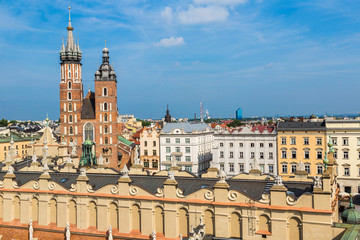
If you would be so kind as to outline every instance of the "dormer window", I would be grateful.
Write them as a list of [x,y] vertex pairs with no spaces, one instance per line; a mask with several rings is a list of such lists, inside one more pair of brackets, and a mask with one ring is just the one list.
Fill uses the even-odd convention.
[[103,96],[107,96],[108,94],[107,88],[105,86],[103,89]]

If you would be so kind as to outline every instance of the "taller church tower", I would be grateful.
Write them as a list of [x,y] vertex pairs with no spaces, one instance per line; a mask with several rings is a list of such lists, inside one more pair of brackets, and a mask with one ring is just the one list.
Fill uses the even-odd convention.
[[73,28],[71,24],[70,7],[69,8],[69,21],[67,29],[68,31],[66,46],[62,44],[60,53],[61,67],[60,96],[60,121],[61,133],[63,136],[62,140],[68,144],[71,142],[76,141],[78,145],[82,143],[82,129],[80,129],[80,122],[83,97],[83,91],[81,63],[82,54],[78,44],[74,43],[73,32]]

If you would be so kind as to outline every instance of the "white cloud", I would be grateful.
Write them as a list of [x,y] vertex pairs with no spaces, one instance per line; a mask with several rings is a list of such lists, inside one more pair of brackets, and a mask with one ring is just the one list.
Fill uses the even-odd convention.
[[166,8],[162,11],[161,12],[161,17],[165,19],[167,22],[171,22],[173,18],[173,11],[171,7],[164,7]]
[[199,24],[204,23],[217,22],[226,21],[229,15],[229,13],[227,9],[226,8],[217,6],[217,7],[213,6],[203,7],[195,7],[192,5],[190,5],[188,10],[184,11],[180,11],[178,14],[179,21],[184,24]]
[[221,5],[232,5],[232,6],[240,4],[244,4],[248,2],[248,0],[194,0],[193,2],[196,4],[201,5],[199,4]]
[[183,37],[171,37],[169,38],[164,38],[160,40],[161,41],[155,44],[158,46],[168,47],[184,45],[185,43]]

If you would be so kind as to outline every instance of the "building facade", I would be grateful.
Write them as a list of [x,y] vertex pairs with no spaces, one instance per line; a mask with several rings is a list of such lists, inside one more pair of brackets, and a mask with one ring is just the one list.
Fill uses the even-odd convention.
[[332,140],[334,151],[334,156],[338,164],[338,175],[337,179],[340,186],[340,193],[349,193],[356,194],[360,193],[360,120],[326,120],[326,132],[327,138]]
[[213,130],[206,123],[166,123],[160,134],[160,154],[161,170],[169,169],[174,163],[178,166],[186,170],[195,174],[203,174],[209,166],[212,160],[213,134]]
[[[230,177],[242,173],[248,173],[253,167],[257,168],[262,172],[277,175],[277,168],[276,135],[275,126],[258,126],[254,127],[244,127],[240,129],[236,129],[229,131],[218,127],[214,134],[214,146],[213,150],[214,160],[219,168],[225,171]],[[254,164],[258,166],[253,166]]]
[[322,160],[325,154],[326,146],[326,134],[325,123],[321,120],[316,122],[279,122],[277,128],[277,150],[278,158],[277,156],[279,174],[286,179],[295,174],[300,162],[305,165],[305,171],[307,171],[310,176],[318,176],[322,174],[323,170],[323,165]]
[[84,141],[88,139],[95,143],[96,158],[102,155],[105,160],[105,164],[117,168],[119,164],[117,150],[117,118],[118,114],[117,107],[117,84],[116,75],[113,68],[109,62],[109,50],[105,47],[103,50],[102,63],[95,74],[95,93],[89,90],[84,99],[82,76],[82,63],[81,65],[82,54],[79,45],[75,43],[73,36],[73,29],[69,15],[68,33],[66,47],[63,43],[60,52],[61,67],[60,96],[60,125],[62,138],[62,142],[64,142],[70,146],[77,145],[77,154],[81,157],[81,146]]
[[176,166],[169,172],[164,171],[152,176],[140,174],[130,174],[125,167],[120,175],[110,169],[102,168],[78,169],[69,161],[65,167],[54,171],[45,166],[32,165],[31,171],[26,171],[26,164],[21,163],[3,166],[0,172],[0,234],[3,239],[27,239],[30,235],[40,240],[47,239],[61,240],[70,235],[72,240],[87,239],[107,239],[111,237],[115,239],[155,239],[177,239],[189,237],[193,240],[199,232],[211,239],[238,239],[257,240],[264,239],[277,240],[338,239],[346,229],[341,227],[334,227],[334,223],[338,221],[337,208],[337,190],[335,170],[336,165],[330,152],[327,168],[320,179],[302,181],[302,178],[291,181],[282,181],[281,177],[273,178],[259,173],[241,174],[228,180],[223,171],[211,167],[201,178],[184,171],[178,171]]
[[147,170],[151,172],[156,172],[160,170],[159,168],[160,156],[160,143],[159,139],[160,131],[158,131],[155,127],[147,128],[145,127],[140,133],[140,164],[142,164],[144,168],[144,170]]

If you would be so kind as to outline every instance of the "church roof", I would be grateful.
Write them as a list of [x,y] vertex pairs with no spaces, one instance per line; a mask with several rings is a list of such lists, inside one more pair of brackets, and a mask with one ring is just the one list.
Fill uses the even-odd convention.
[[81,118],[84,119],[94,119],[96,118],[95,111],[95,96],[94,92],[89,91],[84,100],[83,101],[83,105],[81,114]]

